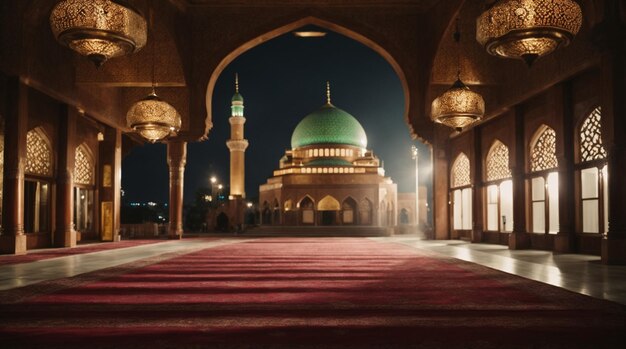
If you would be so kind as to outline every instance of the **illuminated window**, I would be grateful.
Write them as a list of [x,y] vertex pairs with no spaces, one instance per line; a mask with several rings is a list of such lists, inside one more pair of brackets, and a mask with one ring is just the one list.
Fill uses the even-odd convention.
[[511,177],[511,172],[509,168],[509,152],[508,147],[499,141],[495,141],[488,153],[486,163],[486,177],[487,181],[499,180]]
[[313,153],[314,155],[314,157],[318,157],[319,155],[319,151],[318,149],[314,149]]
[[76,148],[75,157],[75,184],[94,185],[94,166],[93,162],[92,157],[89,153],[89,151],[84,144]]
[[330,149],[330,156],[335,156],[335,149],[333,148],[334,149]]
[[457,157],[453,164],[451,173],[452,181],[451,179],[452,188],[462,187],[471,184],[470,177],[470,164],[469,160],[465,154],[461,152]]
[[324,156],[328,157],[330,155],[330,151],[327,147],[325,150],[324,148]]
[[545,126],[541,126],[538,130],[533,138],[535,140],[531,143],[530,158],[532,172],[544,171],[542,174],[531,179],[531,211],[532,231],[536,233],[557,233],[559,229],[559,216],[558,173],[555,171],[548,171],[554,169],[559,165],[556,156],[556,133],[552,128]]
[[608,168],[606,164],[606,151],[602,144],[601,131],[602,127],[601,122],[601,110],[598,106],[589,114],[581,124],[580,133],[580,161],[583,167],[579,170],[581,189],[580,203],[582,210],[582,232],[587,233],[606,233],[608,229]]
[[511,176],[511,172],[509,168],[509,152],[508,147],[501,142],[496,140],[491,147],[487,155],[486,162],[486,179],[492,183],[486,189],[487,230],[492,231],[509,232],[513,230],[513,196]]
[[346,155],[346,149],[341,149],[340,153],[342,157],[345,157]]
[[469,160],[465,154],[461,153],[457,157],[452,166],[451,177],[451,187],[460,189],[455,189],[452,194],[453,204],[453,228],[457,230],[468,230],[472,228],[472,195],[471,188],[459,188],[459,187],[469,186],[471,184],[470,177],[470,164]]
[[52,176],[52,150],[47,138],[39,127],[27,133],[26,161],[25,172],[28,174],[43,176]]

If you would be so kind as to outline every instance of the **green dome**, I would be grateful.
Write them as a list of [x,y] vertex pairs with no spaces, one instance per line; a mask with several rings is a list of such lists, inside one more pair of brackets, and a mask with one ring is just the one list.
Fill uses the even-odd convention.
[[240,92],[236,92],[233,96],[231,100],[232,102],[236,101],[244,103],[243,102],[244,100],[241,94],[238,93]]
[[367,136],[361,124],[350,114],[330,104],[326,104],[316,111],[310,114],[300,121],[292,134],[291,145],[293,149],[316,144],[343,144],[366,148],[367,146]]

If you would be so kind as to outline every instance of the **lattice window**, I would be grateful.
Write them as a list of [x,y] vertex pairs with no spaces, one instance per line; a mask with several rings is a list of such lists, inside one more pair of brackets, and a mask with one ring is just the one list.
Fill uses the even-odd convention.
[[83,144],[82,146],[77,147],[75,154],[75,173],[74,175],[76,184],[88,185],[92,185],[94,182],[94,174],[92,158]]
[[30,174],[46,176],[52,175],[52,151],[50,146],[47,141],[38,129],[33,129],[27,133],[27,152],[25,172]]
[[541,132],[532,146],[531,151],[531,170],[532,172],[550,169],[558,167],[558,161],[556,157],[556,133],[551,127],[545,127]]
[[453,164],[452,169],[451,177],[452,177],[451,183],[453,188],[469,185],[471,184],[470,175],[470,162],[467,156],[463,152],[457,156],[457,157]]
[[605,159],[607,155],[602,143],[601,132],[601,109],[598,107],[592,111],[592,113],[586,118],[581,127],[580,134],[580,143],[581,161],[589,161],[601,159]]
[[497,180],[511,177],[511,172],[509,166],[509,152],[508,147],[499,141],[496,141],[492,146],[487,156],[486,163],[486,173],[487,181]]

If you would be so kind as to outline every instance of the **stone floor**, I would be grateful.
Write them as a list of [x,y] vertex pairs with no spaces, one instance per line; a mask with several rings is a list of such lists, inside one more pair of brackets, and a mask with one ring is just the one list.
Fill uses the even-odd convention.
[[[485,244],[473,244],[456,240],[422,240],[418,237],[406,236],[372,238],[402,244],[419,249],[424,249],[455,258],[479,264],[492,268],[556,286],[575,292],[620,303],[626,304],[626,266],[610,266],[602,265],[598,256],[574,254],[564,254],[556,255],[548,251],[526,250],[511,251],[505,246]],[[0,291],[37,283],[46,280],[50,280],[72,276],[160,255],[165,253],[189,251],[245,241],[249,239],[232,237],[209,241],[202,239],[187,239],[85,254],[69,256],[27,263],[0,266]]]

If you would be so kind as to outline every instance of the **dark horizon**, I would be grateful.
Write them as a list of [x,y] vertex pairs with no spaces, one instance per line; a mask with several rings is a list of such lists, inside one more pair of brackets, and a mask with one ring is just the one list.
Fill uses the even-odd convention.
[[[214,176],[228,188],[229,152],[225,144],[230,135],[230,100],[235,90],[234,75],[239,74],[240,93],[244,96],[245,137],[251,143],[246,152],[246,195],[252,199],[258,197],[258,189],[278,166],[278,161],[290,147],[291,134],[300,120],[326,102],[326,80],[331,82],[332,103],[356,117],[365,129],[368,137],[368,147],[384,161],[385,173],[397,183],[399,192],[415,192],[414,165],[410,151],[411,145],[418,145],[420,152],[420,184],[430,186],[430,173],[426,171],[430,163],[430,151],[428,147],[410,138],[408,126],[404,120],[404,93],[398,77],[387,61],[376,52],[356,41],[330,31],[324,38],[298,38],[289,33],[276,38],[245,52],[228,65],[217,80],[212,98],[213,127],[206,141],[189,143],[185,176],[185,203],[193,203],[197,189],[209,187],[209,177]],[[168,171],[166,161],[166,146],[162,144],[147,144],[134,148],[123,160],[122,183],[126,202],[168,202]]]

